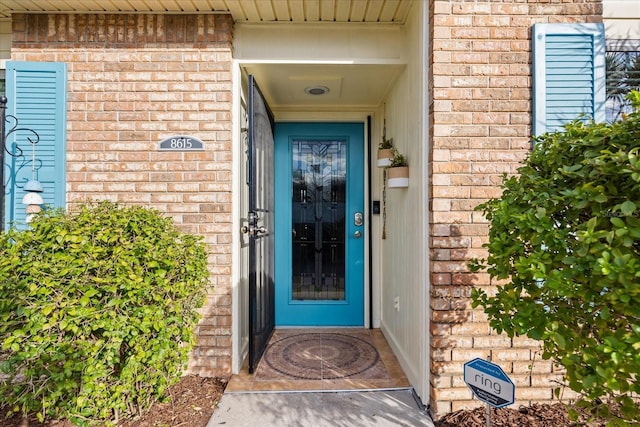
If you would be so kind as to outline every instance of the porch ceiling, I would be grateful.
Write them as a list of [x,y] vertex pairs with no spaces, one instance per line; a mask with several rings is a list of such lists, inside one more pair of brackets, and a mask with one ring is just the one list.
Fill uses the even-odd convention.
[[[277,113],[283,111],[369,111],[380,105],[398,76],[404,70],[404,65],[375,65],[353,64],[344,65],[328,64],[245,64],[244,67],[248,74],[253,74],[271,108]],[[308,94],[304,89],[324,86],[329,91],[321,95]]]
[[236,22],[270,22],[274,21],[287,22],[356,22],[405,23],[412,0],[249,0],[0,0],[0,18],[9,18],[12,13],[36,13],[40,12],[65,13],[91,12],[98,13],[145,13],[149,12],[162,13],[230,13]]

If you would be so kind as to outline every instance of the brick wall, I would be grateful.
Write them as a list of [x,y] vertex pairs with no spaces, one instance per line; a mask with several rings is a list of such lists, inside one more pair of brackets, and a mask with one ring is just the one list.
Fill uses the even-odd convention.
[[[147,205],[168,213],[183,230],[203,236],[208,246],[211,277],[214,287],[202,312],[204,316],[198,328],[199,340],[189,363],[190,371],[204,375],[229,375],[231,368],[231,195],[232,187],[231,164],[231,54],[232,20],[229,15],[138,15],[116,14],[84,15],[20,15],[13,15],[12,60],[65,62],[68,66],[67,181],[67,201],[70,207],[81,201],[107,199],[127,204]],[[195,136],[204,142],[205,150],[201,152],[158,152],[159,142],[166,137],[179,134]]]
[[430,79],[432,143],[431,186],[431,278],[431,409],[437,414],[480,405],[463,382],[463,363],[476,357],[485,358],[489,356],[508,373],[516,385],[516,405],[552,400],[553,381],[561,377],[551,362],[542,360],[537,342],[523,338],[514,340],[492,332],[482,311],[471,309],[469,296],[473,286],[480,286],[491,292],[488,274],[468,272],[467,260],[485,255],[482,245],[487,239],[487,225],[481,213],[472,211],[475,206],[488,198],[500,195],[501,173],[514,173],[530,147],[531,123],[531,25],[540,22],[601,22],[601,4],[599,0],[521,0],[487,1],[435,0],[430,5],[430,30],[432,66]]

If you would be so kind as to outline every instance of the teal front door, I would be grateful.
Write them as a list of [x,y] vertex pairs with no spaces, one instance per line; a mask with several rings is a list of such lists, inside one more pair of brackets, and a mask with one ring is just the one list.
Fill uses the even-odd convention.
[[362,123],[276,123],[275,130],[275,298],[277,326],[364,326],[364,160],[363,151],[364,131]]

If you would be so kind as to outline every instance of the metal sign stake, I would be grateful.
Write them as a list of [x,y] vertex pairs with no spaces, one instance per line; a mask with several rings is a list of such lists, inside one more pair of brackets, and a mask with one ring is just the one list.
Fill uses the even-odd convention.
[[[491,407],[489,403],[487,401],[486,406],[486,427],[491,427]],[[487,361],[490,362],[491,362],[491,355],[487,355]]]
[[487,427],[491,427],[491,411],[490,406],[487,402],[486,407],[486,414],[487,412],[486,421],[486,425]]

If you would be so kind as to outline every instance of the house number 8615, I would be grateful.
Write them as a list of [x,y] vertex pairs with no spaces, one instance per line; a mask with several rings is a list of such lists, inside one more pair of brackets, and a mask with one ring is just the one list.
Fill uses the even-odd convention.
[[203,150],[204,146],[203,142],[197,138],[192,136],[182,135],[176,135],[167,138],[161,141],[159,146],[159,150],[172,151],[184,151]]
[[172,138],[170,142],[170,147],[173,149],[189,149],[193,147],[192,139],[190,138]]

